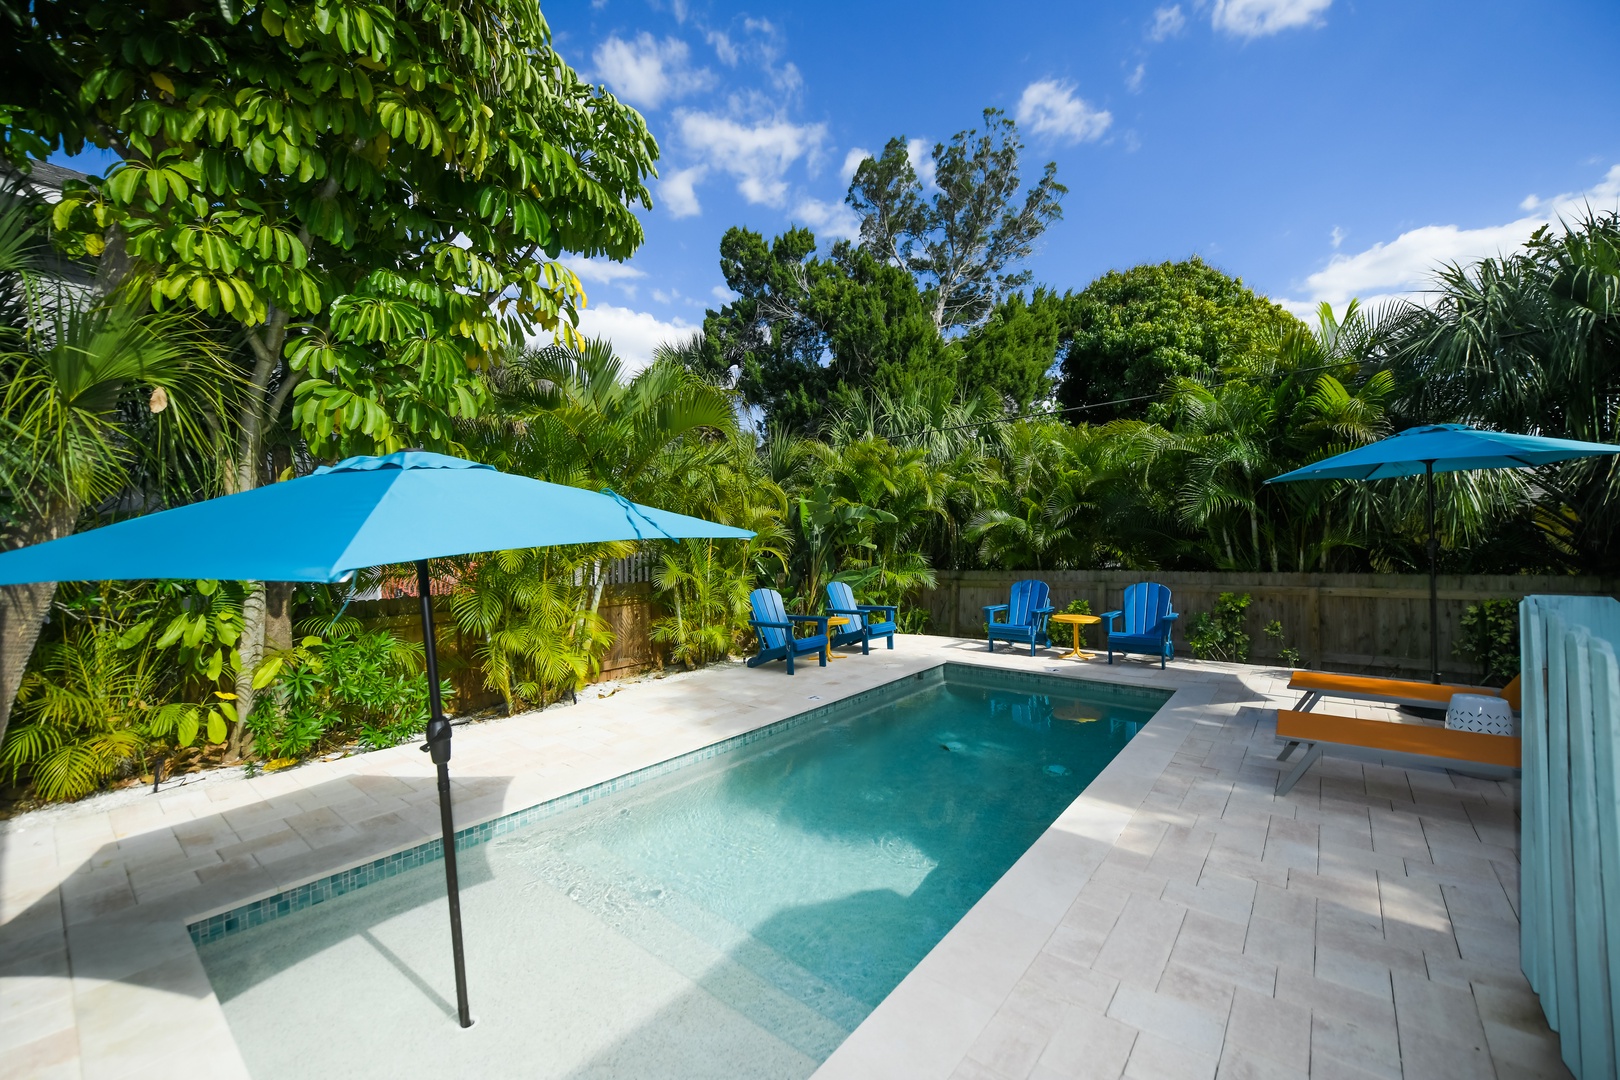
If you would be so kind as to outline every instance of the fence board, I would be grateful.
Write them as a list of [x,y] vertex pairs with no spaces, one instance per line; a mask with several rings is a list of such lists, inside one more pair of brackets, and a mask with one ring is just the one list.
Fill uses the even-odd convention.
[[[1185,636],[1192,616],[1210,610],[1221,592],[1250,593],[1245,625],[1253,641],[1252,662],[1271,663],[1278,661],[1276,645],[1261,632],[1268,621],[1279,620],[1285,631],[1284,644],[1302,650],[1307,666],[1372,674],[1426,674],[1428,670],[1428,580],[1426,575],[1290,574],[1068,570],[1064,571],[942,571],[935,588],[923,591],[916,602],[930,614],[930,632],[971,637],[982,635],[982,606],[1005,602],[1012,581],[1037,576],[1050,585],[1053,606],[1061,609],[1074,599],[1088,599],[1094,614],[1119,608],[1125,586],[1143,580],[1159,581],[1172,589],[1176,611],[1183,613],[1173,633],[1179,655],[1190,655]],[[1488,599],[1519,599],[1533,593],[1620,596],[1620,581],[1596,578],[1517,575],[1440,576],[1439,581],[1440,669],[1447,678],[1473,681],[1480,673],[1452,653],[1466,606]]]

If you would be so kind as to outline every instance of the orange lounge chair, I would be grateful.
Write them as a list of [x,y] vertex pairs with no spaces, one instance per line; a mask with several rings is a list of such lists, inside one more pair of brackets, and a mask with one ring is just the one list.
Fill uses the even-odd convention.
[[1295,708],[1301,712],[1309,712],[1322,697],[1338,697],[1414,707],[1445,710],[1454,694],[1469,694],[1504,698],[1516,713],[1520,708],[1520,681],[1517,676],[1504,687],[1496,688],[1399,680],[1369,676],[1359,676],[1313,671],[1294,671],[1288,689],[1305,691]]
[[1321,755],[1324,746],[1351,746],[1473,763],[1519,768],[1521,761],[1520,738],[1463,731],[1423,724],[1407,724],[1287,710],[1278,710],[1277,735],[1288,742],[1277,758],[1284,762],[1302,742],[1308,750],[1291,771],[1279,778],[1276,794],[1285,795]]

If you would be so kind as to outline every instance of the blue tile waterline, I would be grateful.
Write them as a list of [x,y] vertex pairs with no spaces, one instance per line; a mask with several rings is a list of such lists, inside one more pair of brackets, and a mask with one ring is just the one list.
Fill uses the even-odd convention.
[[[901,678],[560,797],[455,832],[455,844],[459,853],[531,824],[674,771],[726,754],[817,720],[884,705],[943,684],[988,689],[1026,688],[1069,698],[1077,695],[1138,709],[1155,710],[1171,698],[1171,691],[949,662]],[[188,931],[195,945],[206,945],[443,859],[442,839],[435,839],[188,924]]]

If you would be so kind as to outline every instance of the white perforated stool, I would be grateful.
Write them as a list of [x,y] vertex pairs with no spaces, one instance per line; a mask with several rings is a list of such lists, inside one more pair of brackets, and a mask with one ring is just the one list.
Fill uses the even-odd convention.
[[1499,697],[1469,694],[1456,694],[1450,700],[1445,725],[1449,729],[1496,735],[1516,736],[1518,731],[1511,707],[1507,701]]

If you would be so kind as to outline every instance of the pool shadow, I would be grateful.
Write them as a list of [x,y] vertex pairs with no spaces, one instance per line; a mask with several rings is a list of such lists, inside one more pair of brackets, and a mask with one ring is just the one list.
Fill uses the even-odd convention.
[[[441,995],[371,937],[374,919],[355,924],[320,917],[324,910],[392,892],[413,904],[446,902],[443,863],[438,857],[387,877],[374,872],[362,883],[351,876],[344,892],[307,893],[300,886],[378,862],[385,856],[438,839],[437,781],[428,777],[351,776],[290,790],[250,804],[154,827],[102,845],[42,896],[0,925],[0,954],[7,977],[47,976],[119,982],[203,998],[211,988],[187,962],[199,956],[186,927],[200,916],[237,908],[283,893],[293,899],[290,912],[229,934],[220,941],[245,940],[296,920],[308,925],[283,948],[260,951],[251,974],[259,982],[348,937],[361,937],[437,1005],[454,1014]],[[512,777],[454,776],[454,805],[459,829],[499,812]],[[457,847],[459,879],[464,891],[491,878],[486,845],[463,838]],[[15,833],[0,834],[0,865],[6,865],[4,845],[19,840]],[[387,887],[407,878],[416,884],[404,890]],[[0,889],[17,885],[0,879]]]

